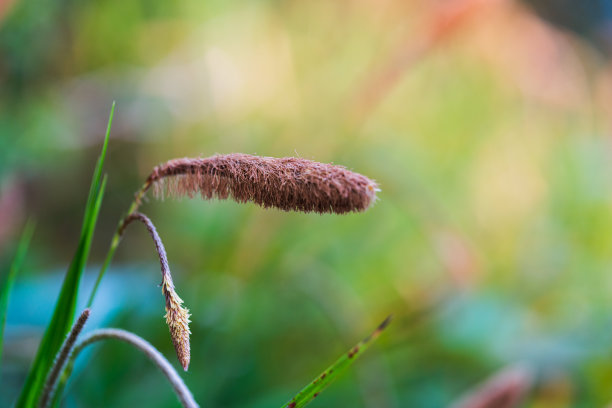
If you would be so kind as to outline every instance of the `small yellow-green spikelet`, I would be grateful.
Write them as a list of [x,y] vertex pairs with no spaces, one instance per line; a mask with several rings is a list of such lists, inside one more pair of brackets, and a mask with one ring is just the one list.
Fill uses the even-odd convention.
[[190,319],[189,310],[182,306],[183,300],[179,297],[175,291],[171,280],[163,279],[162,286],[162,292],[166,300],[166,312],[165,317],[177,355],[178,359],[185,371],[187,371],[190,361],[190,346],[189,337],[191,333],[189,327]]

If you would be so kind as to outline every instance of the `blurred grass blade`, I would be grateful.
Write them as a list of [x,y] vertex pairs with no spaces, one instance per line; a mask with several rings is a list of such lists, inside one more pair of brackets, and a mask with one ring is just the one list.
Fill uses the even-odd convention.
[[10,292],[11,292],[16,276],[23,264],[34,229],[34,221],[29,220],[26,224],[22,233],[17,249],[16,253],[7,276],[3,281],[0,291],[0,359],[1,359],[3,347],[3,338],[8,306]]
[[59,349],[71,327],[74,317],[79,285],[89,254],[94,231],[106,185],[106,177],[102,177],[102,171],[106,153],[115,104],[113,103],[110,115],[106,134],[102,150],[95,169],[86,206],[80,239],[76,252],[68,269],[50,322],[45,331],[35,358],[17,403],[16,407],[34,407],[38,400],[47,374]]
[[465,394],[461,398],[450,405],[449,408],[511,408],[521,406],[524,402],[525,398],[534,384],[534,371],[532,367],[523,363],[519,363],[505,367]]
[[354,361],[360,356],[390,323],[392,316],[389,316],[380,324],[372,334],[360,342],[343,355],[333,364],[304,388],[291,400],[282,406],[282,408],[299,408],[304,406],[310,402],[333,381],[351,366]]

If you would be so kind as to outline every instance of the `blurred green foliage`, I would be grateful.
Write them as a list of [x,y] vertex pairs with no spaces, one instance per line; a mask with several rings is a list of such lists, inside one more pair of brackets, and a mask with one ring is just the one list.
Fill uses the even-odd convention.
[[[192,312],[192,363],[184,378],[203,407],[267,407],[280,405],[391,312],[396,321],[351,371],[312,403],[311,407],[443,407],[500,368],[520,360],[535,366],[538,381],[526,407],[594,407],[611,402],[612,288],[612,192],[608,69],[587,48],[568,40],[513,3],[486,7],[450,36],[417,54],[377,101],[367,89],[398,55],[418,48],[437,8],[427,1],[270,1],[98,2],[15,0],[0,5],[0,264],[8,267],[23,222],[29,215],[38,219],[36,234],[10,300],[0,379],[0,406],[10,405],[18,395],[56,298],[62,277],[76,246],[91,170],[101,144],[110,102],[118,102],[107,158],[108,184],[82,292],[88,294],[118,220],[152,167],[170,158],[234,152],[300,157],[345,165],[380,182],[380,200],[368,212],[340,217],[284,213],[231,202],[150,201],[141,208],[154,221],[166,247],[177,290]],[[140,334],[172,360],[174,353],[163,316],[157,260],[145,230],[128,230],[93,307],[91,326],[117,326]],[[176,406],[176,399],[155,368],[125,345],[108,343],[79,360],[63,404],[68,407]]]

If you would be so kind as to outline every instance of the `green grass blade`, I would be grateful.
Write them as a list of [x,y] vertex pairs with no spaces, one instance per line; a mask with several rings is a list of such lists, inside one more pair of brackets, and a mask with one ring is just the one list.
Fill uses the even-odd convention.
[[3,338],[9,300],[9,296],[18,272],[22,267],[34,230],[35,223],[33,221],[29,220],[26,224],[22,233],[17,249],[16,253],[7,276],[3,281],[0,291],[0,359],[1,359],[3,347]]
[[92,179],[88,199],[86,206],[87,209],[84,215],[81,238],[86,227],[89,214],[88,212],[90,205],[95,203],[98,194],[101,181],[103,168],[107,150],[111,127],[114,115],[115,106],[115,102],[113,101],[110,112],[105,136],[101,152],[96,165]]
[[388,325],[392,319],[390,315],[380,324],[372,334],[360,342],[344,354],[322,373],[317,377],[308,385],[304,388],[292,399],[282,406],[282,408],[302,408],[310,402],[333,381],[337,378],[352,365],[355,360],[363,353]]
[[94,232],[106,185],[106,177],[102,177],[102,170],[106,153],[115,104],[113,103],[109,119],[107,131],[102,150],[95,169],[86,206],[81,234],[78,247],[66,274],[51,320],[45,331],[35,358],[17,403],[18,408],[36,406],[47,373],[61,345],[73,322],[80,281],[88,259]]

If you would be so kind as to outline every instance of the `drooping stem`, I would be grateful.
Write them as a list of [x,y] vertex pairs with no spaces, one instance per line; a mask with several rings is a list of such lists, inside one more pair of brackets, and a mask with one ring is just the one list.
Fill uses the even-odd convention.
[[123,222],[118,231],[120,237],[129,224],[135,220],[141,221],[145,225],[151,236],[154,242],[159,259],[161,268],[162,278],[172,281],[165,248],[157,231],[151,220],[143,214],[138,212],[133,212],[124,218]]
[[183,406],[187,408],[197,408],[199,406],[194,399],[192,394],[176,371],[157,349],[144,339],[130,332],[119,329],[100,329],[88,333],[74,348],[67,366],[71,369],[74,363],[74,361],[85,347],[98,341],[109,339],[116,339],[127,343],[135,347],[141,351],[159,368],[170,383]]
[[81,314],[73,326],[69,334],[65,340],[57,355],[54,363],[46,379],[42,394],[39,403],[39,407],[46,408],[52,400],[52,396],[55,392],[59,376],[77,340],[78,336],[82,330],[90,314],[90,309],[85,309]]
[[138,220],[144,224],[152,237],[160,262],[162,278],[162,292],[165,298],[166,322],[169,328],[173,344],[179,361],[186,372],[190,362],[190,343],[189,339],[190,333],[189,325],[190,321],[189,319],[190,315],[188,310],[182,306],[183,301],[176,293],[170,270],[166,252],[160,237],[155,227],[150,219],[142,213],[134,212],[125,218],[123,223],[119,230],[119,235],[121,235],[126,227],[133,221]]
[[134,201],[131,204],[125,216],[121,219],[111,240],[111,243],[103,264],[99,272],[95,283],[92,289],[87,305],[88,308],[91,308],[100,283],[112,260],[115,252],[120,242],[125,223],[127,218],[138,210],[142,202],[143,197],[151,185],[151,182],[147,180],[135,195]]

